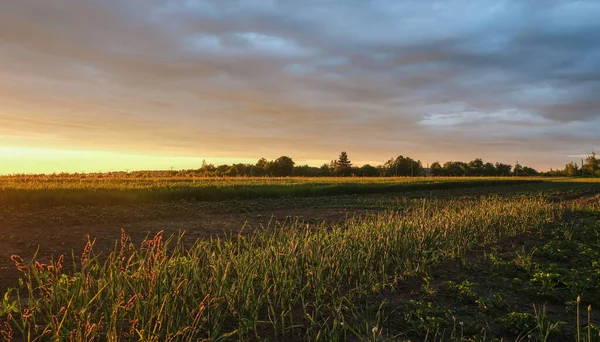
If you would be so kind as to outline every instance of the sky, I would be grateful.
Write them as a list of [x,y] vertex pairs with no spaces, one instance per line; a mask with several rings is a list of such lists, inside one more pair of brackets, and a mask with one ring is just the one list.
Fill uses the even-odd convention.
[[198,167],[203,159],[212,162],[253,162],[264,156],[270,160],[286,154],[300,164],[320,165],[346,151],[354,164],[378,164],[401,154],[427,163],[480,159],[523,164],[543,170],[559,168],[600,148],[600,1],[517,0],[441,1],[401,0],[204,0],[0,0],[0,173],[77,172]]

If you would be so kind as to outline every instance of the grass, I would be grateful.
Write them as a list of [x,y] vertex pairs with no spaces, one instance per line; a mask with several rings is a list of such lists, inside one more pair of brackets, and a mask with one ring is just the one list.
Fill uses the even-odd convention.
[[[390,324],[415,340],[445,341],[458,322],[460,337],[455,340],[476,341],[486,340],[525,341],[595,341],[600,338],[597,314],[591,309],[600,307],[600,297],[597,292],[600,285],[600,269],[597,261],[600,256],[600,197],[594,196],[583,201],[579,200],[570,203],[559,219],[545,226],[542,230],[529,232],[517,237],[471,250],[468,256],[445,262],[427,275],[426,279],[414,281],[412,295],[395,304],[395,309],[406,314],[406,319],[396,317]],[[438,337],[446,331],[445,338]]]
[[219,201],[234,199],[272,198],[293,197],[312,197],[351,194],[390,193],[399,192],[481,187],[504,185],[522,185],[543,182],[543,178],[500,178],[496,177],[426,178],[421,177],[409,178],[405,177],[389,178],[178,178],[137,179],[129,178],[82,178],[50,176],[45,178],[40,176],[32,177],[23,176],[19,177],[0,177],[0,205],[21,205],[58,206],[78,204],[83,205],[102,205],[132,203],[145,203],[168,202],[176,200]]
[[404,213],[393,212],[355,219],[332,228],[299,225],[293,222],[249,235],[238,235],[222,239],[201,240],[187,249],[176,241],[165,242],[160,234],[136,247],[129,243],[125,235],[108,259],[94,255],[92,241],[88,244],[73,274],[64,274],[59,261],[47,265],[24,263],[15,256],[15,262],[24,272],[24,283],[6,296],[2,309],[14,331],[28,337],[47,336],[60,340],[69,338],[86,339],[93,337],[110,340],[123,339],[158,341],[237,338],[325,340],[355,338],[366,340],[379,338],[383,332],[377,324],[377,315],[367,317],[359,304],[361,300],[386,289],[392,289],[405,279],[424,274],[439,261],[460,256],[472,246],[494,242],[501,238],[512,237],[532,229],[540,229],[561,214],[560,208],[540,199],[520,198],[516,199],[482,198],[478,200],[445,200],[417,201]]
[[12,256],[23,277],[0,300],[0,337],[5,340],[69,340],[218,341],[230,340],[491,341],[502,339],[542,341],[589,341],[598,336],[598,326],[587,306],[599,307],[600,267],[600,204],[599,189],[588,185],[553,181],[507,188],[489,188],[497,194],[468,196],[442,195],[450,190],[433,190],[428,198],[403,198],[401,206],[390,199],[387,211],[354,217],[333,226],[293,219],[251,232],[199,240],[189,246],[181,236],[165,237],[160,233],[135,246],[124,232],[111,253],[95,250],[91,239],[80,255],[72,256],[73,265],[66,266],[62,257],[45,264]]

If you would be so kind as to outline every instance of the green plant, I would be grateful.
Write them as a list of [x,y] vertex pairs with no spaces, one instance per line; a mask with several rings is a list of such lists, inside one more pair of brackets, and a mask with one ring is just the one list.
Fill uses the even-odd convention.
[[543,270],[537,271],[533,274],[530,281],[536,289],[538,294],[544,296],[551,296],[554,294],[555,288],[559,285],[562,278],[561,274],[553,271],[556,268],[550,267],[547,271]]
[[532,333],[536,334],[535,335],[535,340],[544,342],[547,341],[552,332],[558,330],[561,326],[566,324],[566,322],[559,321],[555,322],[550,322],[547,316],[547,307],[544,303],[544,305],[540,307],[534,304],[533,307],[534,311],[534,315],[536,323],[535,328]]
[[422,335],[427,335],[431,332],[439,331],[450,326],[448,322],[451,316],[449,312],[435,305],[435,303],[429,301],[425,302],[411,300],[407,302],[407,311],[404,315],[404,321],[407,326],[410,326],[414,333]]
[[492,295],[491,297],[483,298],[479,298],[475,301],[481,309],[486,310],[484,311],[491,310],[498,310],[504,308],[506,305],[505,301],[502,295],[497,293],[497,294]]
[[424,294],[426,296],[431,296],[435,295],[437,291],[431,286],[431,278],[428,276],[427,276],[422,279],[423,280],[423,284],[421,286],[421,290]]
[[534,330],[536,326],[536,322],[535,317],[530,314],[526,313],[518,312],[510,312],[509,314],[502,318],[497,319],[497,322],[503,325],[505,329],[519,336],[526,336]]
[[469,301],[473,300],[478,296],[474,288],[478,285],[468,280],[464,280],[458,284],[453,281],[447,281],[443,282],[443,284],[451,294],[459,297],[465,300]]
[[524,248],[526,247],[521,247],[523,248],[518,249],[513,262],[515,266],[522,270],[526,272],[530,272],[532,268],[532,264],[533,256],[537,251],[537,248],[532,249],[534,250],[528,251]]

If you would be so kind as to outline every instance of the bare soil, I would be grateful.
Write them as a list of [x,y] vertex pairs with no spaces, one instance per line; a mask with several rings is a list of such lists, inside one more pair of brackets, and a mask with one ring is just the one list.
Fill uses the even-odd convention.
[[185,242],[192,242],[200,238],[238,232],[244,226],[244,233],[293,218],[309,222],[324,222],[331,224],[343,221],[349,216],[373,210],[355,207],[341,208],[331,204],[323,205],[307,200],[291,200],[287,202],[253,201],[222,202],[218,203],[180,202],[157,204],[146,204],[102,206],[76,206],[45,208],[29,206],[13,207],[0,207],[0,294],[16,283],[21,275],[9,257],[16,254],[26,260],[31,260],[37,252],[36,259],[44,263],[63,254],[67,259],[67,266],[73,250],[75,256],[80,254],[88,239],[95,240],[94,248],[96,252],[107,252],[112,250],[123,228],[136,244],[162,230],[165,236],[177,235],[185,230]]

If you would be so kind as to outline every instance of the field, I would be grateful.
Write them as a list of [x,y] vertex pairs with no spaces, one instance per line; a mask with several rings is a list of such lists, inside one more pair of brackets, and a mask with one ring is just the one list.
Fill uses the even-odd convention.
[[8,177],[0,178],[0,204],[9,205],[20,205],[24,204],[50,206],[78,204],[83,205],[87,204],[102,205],[132,203],[154,203],[179,200],[216,201],[239,199],[296,197],[313,197],[352,194],[385,193],[405,191],[462,188],[506,184],[523,184],[541,181],[528,178],[490,178],[472,177],[450,178],[410,178],[406,177],[392,178],[237,178],[154,178],[150,179],[126,178],[45,177],[36,176],[32,177]]
[[159,341],[234,340],[465,341],[526,340],[531,341],[600,340],[600,304],[600,179],[484,178],[277,178],[212,179],[172,178],[151,179],[70,177],[0,177],[0,293],[0,340],[128,340]]

